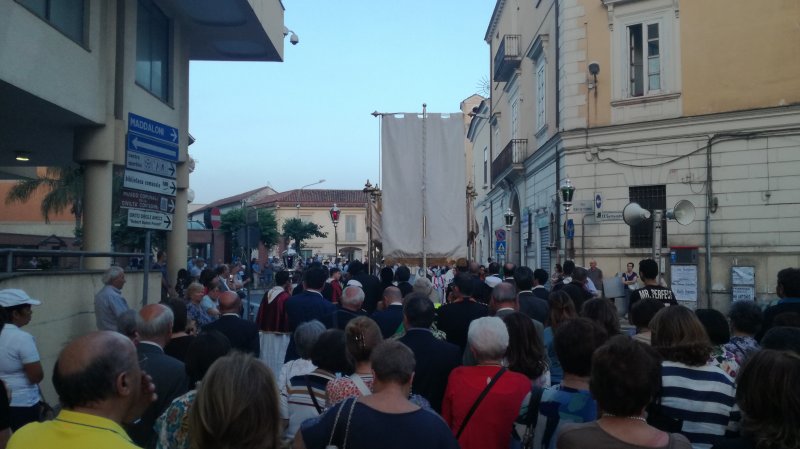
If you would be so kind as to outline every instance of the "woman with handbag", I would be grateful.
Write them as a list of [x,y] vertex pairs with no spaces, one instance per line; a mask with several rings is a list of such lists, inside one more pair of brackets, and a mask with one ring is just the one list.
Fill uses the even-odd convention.
[[15,431],[26,424],[39,420],[42,400],[38,384],[42,381],[44,375],[37,347],[33,336],[20,329],[32,320],[32,306],[42,304],[39,300],[30,298],[25,291],[17,289],[0,289],[0,314],[2,329],[0,333],[0,377],[11,390],[10,416],[11,430]]
[[531,380],[523,374],[507,370],[502,364],[509,344],[509,334],[505,323],[498,317],[483,317],[470,322],[467,337],[469,348],[478,364],[474,366],[464,366],[454,369],[450,374],[442,405],[442,415],[458,440],[462,449],[507,449],[510,443],[514,422],[518,415],[523,400],[531,389]]
[[685,436],[675,433],[669,434],[649,425],[644,415],[646,407],[658,394],[661,373],[660,358],[653,349],[626,336],[616,336],[595,351],[592,357],[591,374],[589,384],[590,390],[602,413],[598,420],[579,424],[565,424],[557,441],[557,449],[578,449],[588,447],[600,449],[621,448],[640,449],[655,448],[690,449],[691,445]]
[[438,415],[415,404],[408,400],[415,368],[414,354],[408,347],[395,340],[388,340],[378,345],[372,352],[371,363],[374,378],[372,394],[355,398],[348,398],[331,408],[317,420],[310,420],[304,424],[294,441],[294,448],[325,449],[331,448],[348,449],[371,449],[379,447],[383,449],[458,449],[458,444],[449,429]]

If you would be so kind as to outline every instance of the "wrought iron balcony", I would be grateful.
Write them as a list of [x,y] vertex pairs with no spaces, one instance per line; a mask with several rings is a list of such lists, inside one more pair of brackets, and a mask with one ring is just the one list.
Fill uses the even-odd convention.
[[522,57],[520,46],[520,35],[504,35],[497,51],[494,57],[494,69],[493,80],[496,82],[506,82],[510,80],[513,73],[520,65]]
[[527,155],[527,139],[512,139],[500,153],[492,162],[491,172],[492,176],[492,183],[499,183],[503,178],[521,175],[524,170],[523,164]]

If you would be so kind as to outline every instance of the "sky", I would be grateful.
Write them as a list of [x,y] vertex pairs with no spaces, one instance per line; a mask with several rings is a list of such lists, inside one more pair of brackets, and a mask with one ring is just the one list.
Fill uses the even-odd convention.
[[203,204],[267,185],[280,192],[295,189],[322,179],[327,181],[312,188],[335,189],[362,189],[368,178],[374,185],[378,179],[379,121],[371,112],[421,112],[425,102],[429,113],[459,112],[459,102],[480,91],[489,74],[489,48],[483,39],[495,4],[490,0],[347,0],[339,2],[316,0],[285,0],[285,25],[299,35],[299,45],[291,45],[286,37],[283,62],[192,62],[190,70],[190,132],[196,141],[188,151],[197,163],[189,183],[195,194],[194,203]]

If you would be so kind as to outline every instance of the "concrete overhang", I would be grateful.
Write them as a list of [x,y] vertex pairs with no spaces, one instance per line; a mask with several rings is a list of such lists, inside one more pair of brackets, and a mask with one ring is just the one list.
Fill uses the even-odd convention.
[[284,6],[280,0],[153,0],[169,16],[180,22],[185,27],[190,49],[189,60],[228,61],[283,61],[284,23]]

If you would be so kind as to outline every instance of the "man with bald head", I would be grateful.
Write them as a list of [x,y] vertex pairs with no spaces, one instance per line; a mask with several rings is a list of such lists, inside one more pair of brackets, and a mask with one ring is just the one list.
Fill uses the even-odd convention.
[[255,323],[242,319],[239,315],[242,309],[242,300],[236,292],[230,291],[222,292],[219,298],[219,307],[221,316],[218,320],[204,326],[203,329],[207,331],[214,330],[219,331],[229,339],[232,347],[240,351],[251,354],[258,358],[260,354],[260,347],[259,328]]
[[394,335],[399,327],[403,320],[403,296],[399,287],[389,286],[384,289],[383,294],[384,310],[374,312],[371,317],[378,325],[384,338],[388,338]]
[[116,332],[101,331],[87,334],[72,341],[62,350],[55,365],[52,380],[63,408],[54,420],[41,423],[35,422],[25,426],[14,433],[8,445],[9,449],[57,447],[61,449],[86,448],[132,449],[136,447],[120,425],[136,420],[155,399],[155,388],[149,376],[142,371],[137,360],[137,352],[131,340]]
[[137,329],[139,336],[137,351],[141,367],[151,375],[156,386],[157,400],[147,408],[139,421],[127,427],[128,432],[134,442],[140,446],[147,448],[155,447],[156,437],[153,427],[155,421],[163,412],[172,400],[188,391],[188,380],[185,370],[184,363],[164,353],[163,349],[171,339],[174,317],[170,308],[161,304],[148,304],[141,309],[137,317]]

